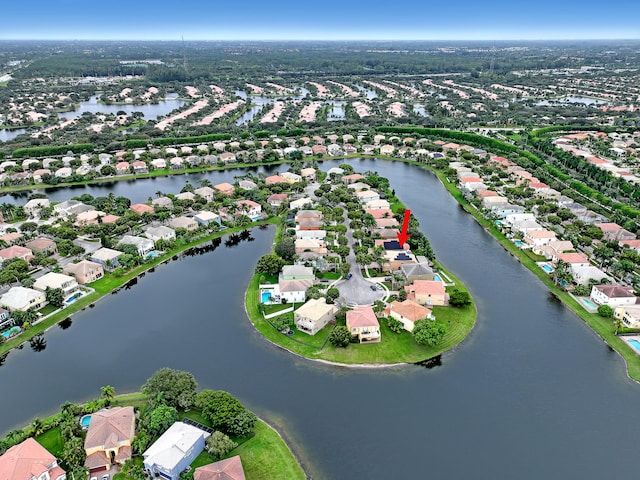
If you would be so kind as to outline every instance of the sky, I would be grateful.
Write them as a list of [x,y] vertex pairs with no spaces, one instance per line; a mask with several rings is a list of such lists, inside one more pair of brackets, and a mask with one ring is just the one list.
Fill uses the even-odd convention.
[[270,0],[187,0],[170,2],[165,0],[110,0],[104,1],[80,0],[5,0],[0,3],[0,39],[59,39],[74,40],[97,39],[126,40],[205,40],[542,40],[583,39],[640,39],[640,3],[636,0],[613,0],[597,3],[593,0],[541,0],[523,2],[518,0],[439,0],[364,1],[360,0]]

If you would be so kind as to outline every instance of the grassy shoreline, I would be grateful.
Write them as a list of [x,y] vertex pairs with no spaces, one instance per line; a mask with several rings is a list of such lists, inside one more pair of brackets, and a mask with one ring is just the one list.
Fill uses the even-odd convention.
[[64,320],[76,313],[89,307],[109,294],[122,287],[135,278],[160,265],[169,262],[174,256],[182,253],[189,249],[210,241],[254,227],[262,225],[274,224],[278,221],[273,217],[241,227],[237,227],[214,233],[178,247],[154,259],[150,262],[139,266],[126,273],[121,277],[116,277],[106,272],[103,278],[88,285],[96,291],[78,300],[67,307],[0,345],[0,356],[4,355]]
[[[297,457],[285,441],[283,436],[270,424],[259,418],[255,428],[255,435],[242,443],[227,455],[229,456],[240,455],[247,480],[258,480],[266,478],[285,478],[295,480],[302,480],[307,478],[307,474]],[[36,440],[58,457],[62,448],[62,438],[59,434],[59,427],[55,427],[37,436]],[[113,397],[112,406],[133,406],[139,408],[148,406],[148,398],[141,392],[127,393]],[[60,413],[43,419],[44,424],[53,422]],[[203,452],[202,464],[210,463],[210,457]],[[189,416],[186,412],[180,416]],[[197,456],[196,461],[201,458]]]

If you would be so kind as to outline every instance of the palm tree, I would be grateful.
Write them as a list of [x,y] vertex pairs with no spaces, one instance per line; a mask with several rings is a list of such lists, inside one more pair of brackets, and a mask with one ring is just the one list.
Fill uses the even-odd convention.
[[106,400],[108,404],[110,404],[115,394],[115,389],[112,385],[109,385],[101,387],[101,393],[100,397],[105,399]]
[[33,431],[33,435],[36,436],[40,435],[43,432],[44,428],[43,421],[36,417],[33,421],[31,425]]

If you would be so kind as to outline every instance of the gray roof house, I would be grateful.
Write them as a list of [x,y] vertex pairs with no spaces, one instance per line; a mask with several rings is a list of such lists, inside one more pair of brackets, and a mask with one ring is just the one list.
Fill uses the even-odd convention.
[[175,240],[176,236],[175,231],[169,227],[163,226],[148,226],[145,230],[144,235],[149,239],[155,242],[161,239],[166,240]]
[[412,283],[416,280],[434,280],[434,273],[431,267],[426,263],[416,263],[414,264],[401,264],[401,270],[403,275],[408,283]]
[[106,271],[111,271],[120,266],[118,261],[118,257],[124,253],[122,252],[104,247],[95,251],[90,258],[90,261],[101,264]]
[[119,242],[119,244],[130,245],[134,245],[137,250],[139,255],[144,257],[155,249],[154,241],[150,240],[150,239],[137,236],[125,235]]

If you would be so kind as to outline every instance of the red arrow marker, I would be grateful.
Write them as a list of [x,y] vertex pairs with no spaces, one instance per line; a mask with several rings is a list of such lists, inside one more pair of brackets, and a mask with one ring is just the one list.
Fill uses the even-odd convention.
[[398,240],[402,248],[410,236],[410,234],[407,234],[407,232],[410,216],[411,211],[408,209],[406,210],[405,210],[402,228],[401,232],[397,233]]

